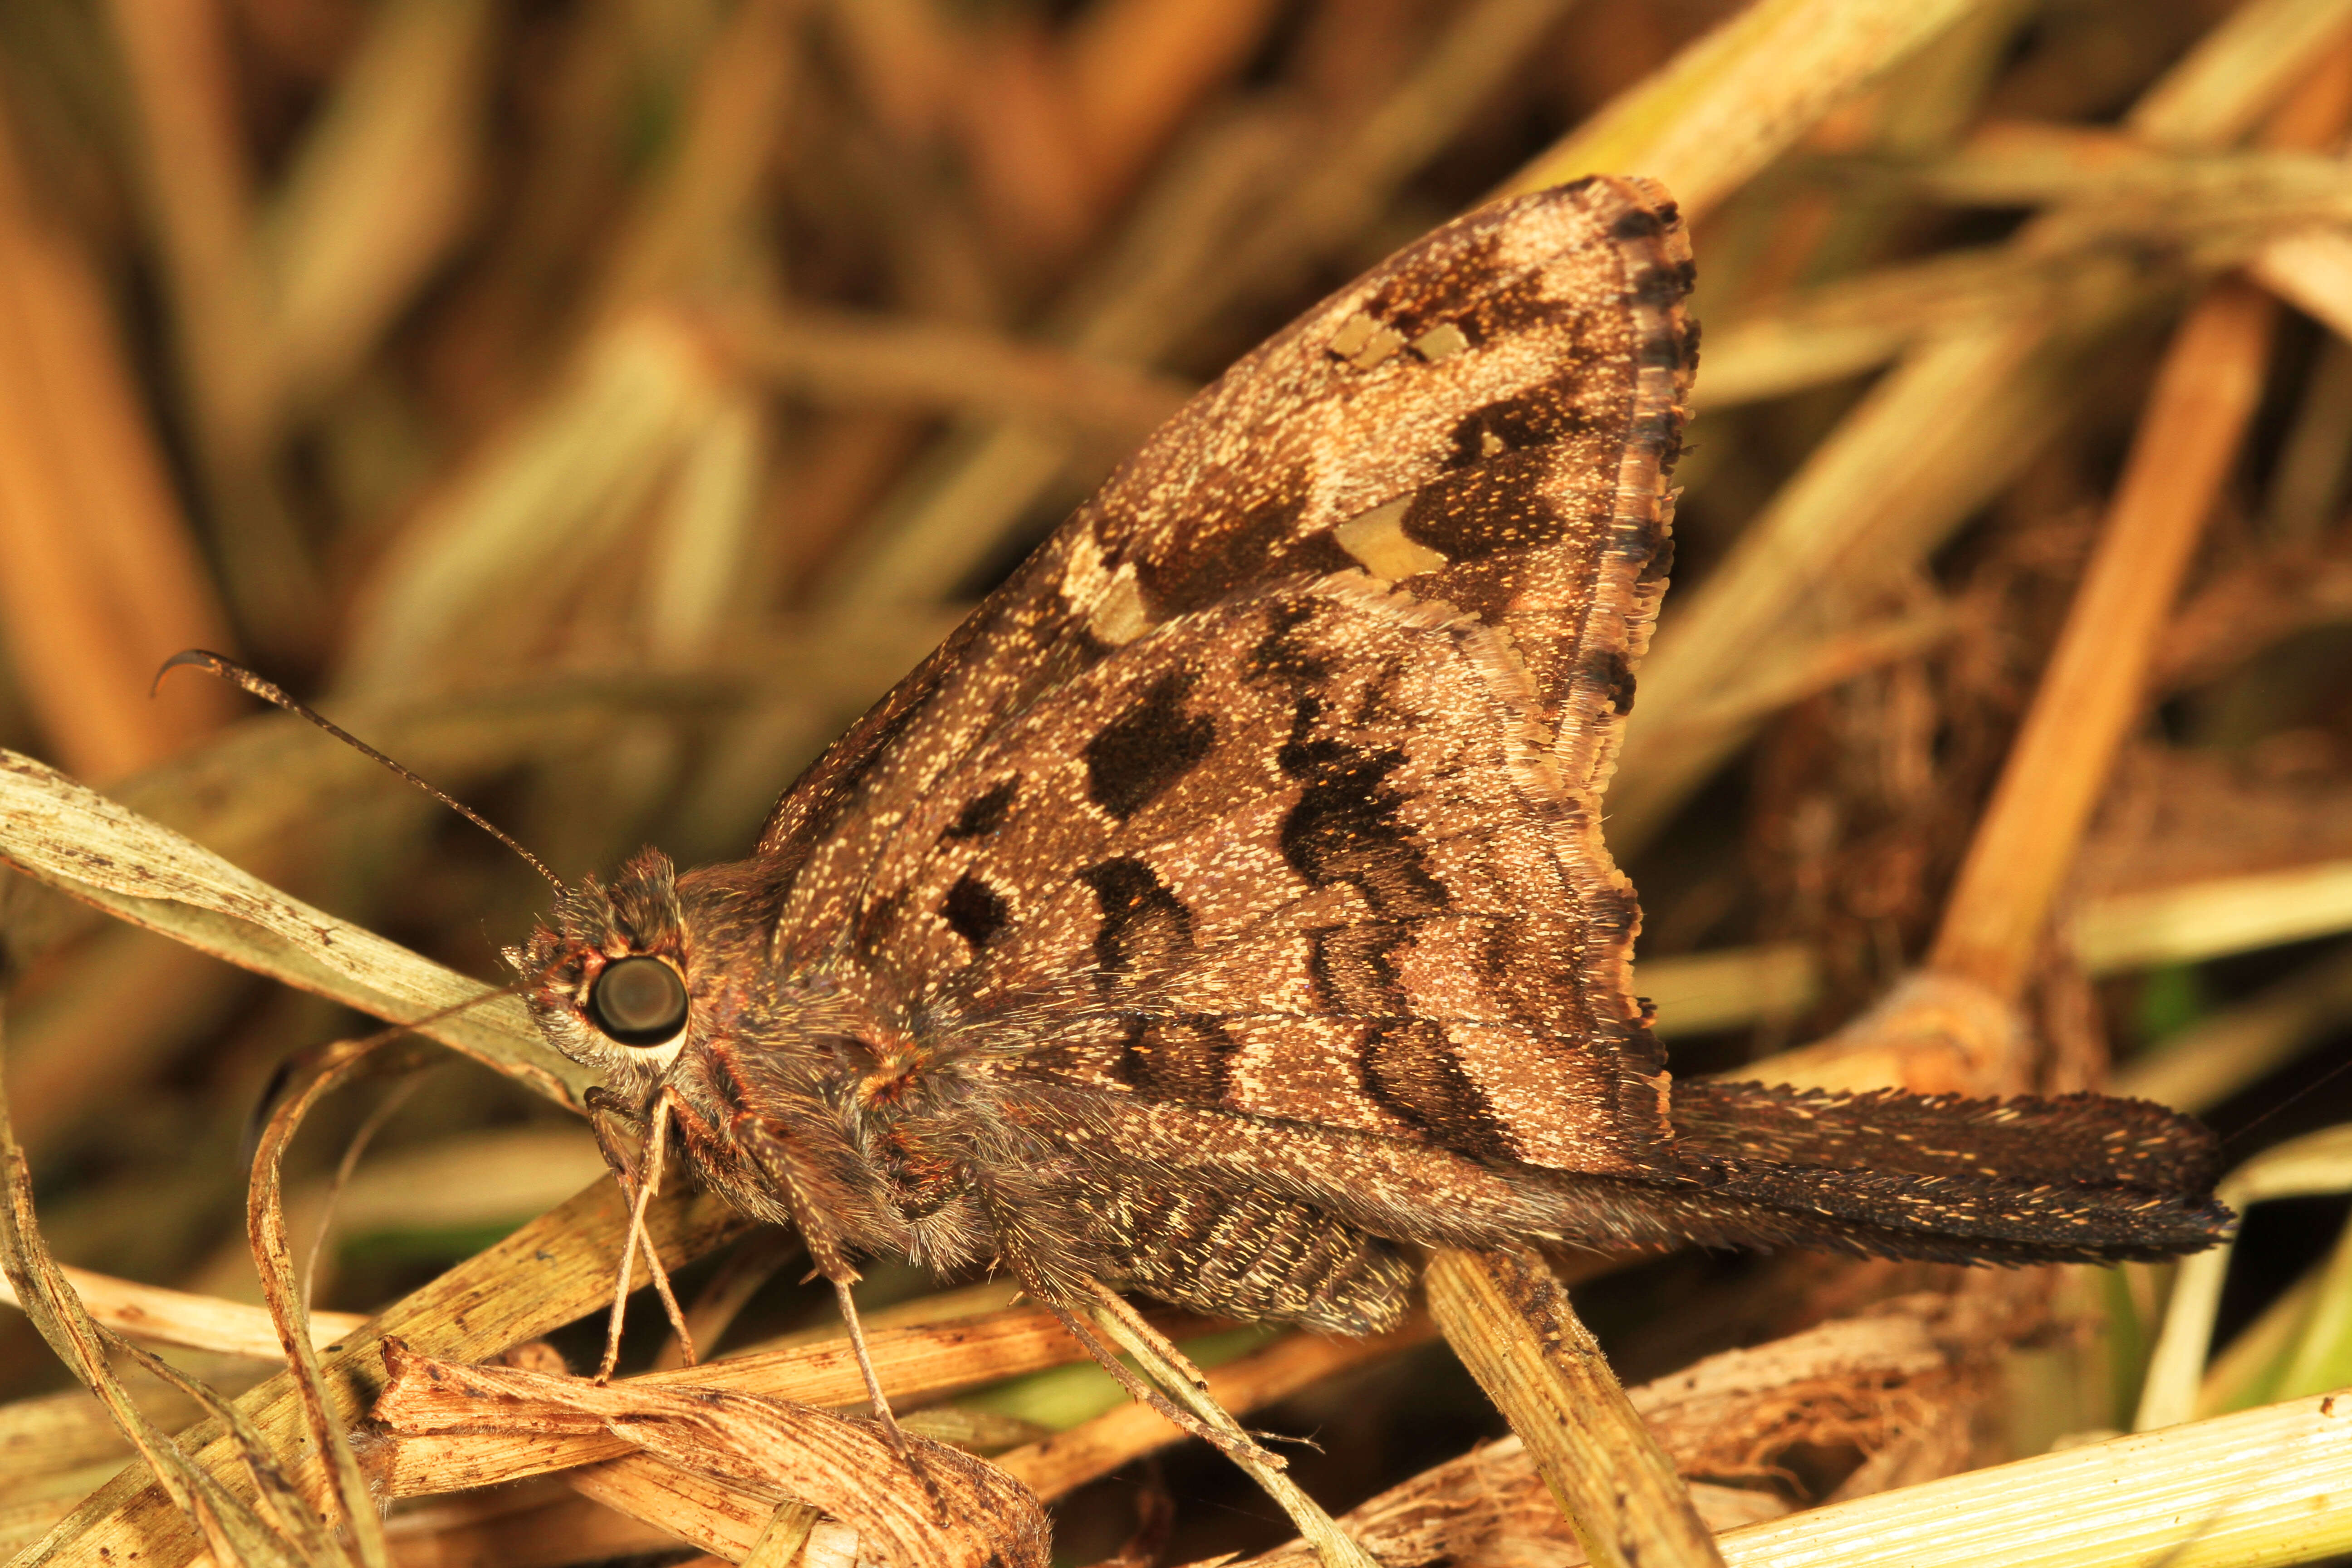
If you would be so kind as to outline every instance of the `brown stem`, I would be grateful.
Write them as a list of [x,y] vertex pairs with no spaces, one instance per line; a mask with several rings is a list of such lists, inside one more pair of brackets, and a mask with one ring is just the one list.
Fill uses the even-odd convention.
[[2204,523],[2232,466],[2259,397],[2275,309],[2269,298],[2239,279],[2217,282],[2184,320],[2167,351],[2099,541],[2031,708],[1958,877],[1929,960],[1931,970],[1976,981],[2001,997],[2014,999],[2025,985],[2051,910],[2125,736],[2142,716],[2147,672]]

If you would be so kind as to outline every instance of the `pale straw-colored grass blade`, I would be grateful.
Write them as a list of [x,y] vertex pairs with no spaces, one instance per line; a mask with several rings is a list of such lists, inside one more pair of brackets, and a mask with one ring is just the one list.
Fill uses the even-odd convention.
[[319,116],[257,226],[256,264],[264,276],[278,395],[294,401],[344,383],[463,234],[482,191],[480,120],[485,114],[494,8],[485,0],[398,0],[375,9],[333,98]]
[[[482,1358],[598,1310],[608,1300],[620,1254],[625,1211],[614,1184],[604,1180],[370,1320],[325,1359],[324,1372],[335,1417],[349,1424],[365,1412],[383,1383],[383,1342],[397,1335],[423,1352],[456,1358]],[[58,1563],[98,1568],[131,1551],[168,1552],[194,1540],[143,1477],[126,1473],[91,1495],[37,1552],[20,1560],[23,1568]],[[674,1268],[741,1231],[745,1224],[712,1199],[655,1201],[646,1221],[666,1262]],[[246,1419],[273,1447],[296,1441],[303,1422],[290,1373],[279,1373],[237,1401]],[[233,1452],[208,1424],[182,1437],[202,1465],[223,1475],[236,1463]]]
[[[2182,1260],[2178,1268],[2134,1424],[2137,1430],[2147,1431],[2188,1420],[2194,1412],[2233,1245],[2227,1243]],[[2270,1148],[2231,1173],[2217,1187],[2218,1199],[2242,1214],[2252,1205],[2281,1198],[2340,1193],[2352,1189],[2352,1127],[2338,1126],[2305,1135]]]
[[408,1022],[482,996],[482,1005],[425,1026],[420,1031],[520,1080],[546,1097],[576,1108],[588,1081],[583,1069],[553,1052],[530,1025],[520,1003],[280,892],[221,858],[32,760],[0,752],[0,857],[24,873],[127,920],[247,968],[395,1022]]
[[1662,182],[1689,214],[1705,213],[1780,154],[1843,100],[1970,14],[1975,0],[1758,0],[1683,50],[1671,63],[1606,107],[1506,183],[1505,192],[1533,190],[1591,174],[1639,174]]

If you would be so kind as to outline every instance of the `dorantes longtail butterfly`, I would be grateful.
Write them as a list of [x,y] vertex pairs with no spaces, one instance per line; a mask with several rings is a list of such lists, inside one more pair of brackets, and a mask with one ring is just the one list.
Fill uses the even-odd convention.
[[1596,178],[1489,205],[1430,235],[1311,310],[1202,392],[782,796],[749,859],[680,873],[655,851],[570,891],[514,959],[546,1037],[683,1151],[699,1177],[751,1215],[799,1230],[819,1271],[845,1289],[860,1254],[1007,1268],[1120,1371],[1077,1319],[1108,1284],[1217,1314],[1361,1334],[1400,1319],[1423,1247],[1756,1242],[1910,1258],[2008,1262],[2150,1258],[2204,1247],[2221,1232],[2210,1137],[2158,1106],[2093,1096],[1987,1101],[1803,1092],[1756,1083],[1672,1082],[1630,973],[1638,906],[1601,841],[1601,798],[1669,569],[1672,468],[1696,357],[1687,238],[1672,202],[1647,182]]

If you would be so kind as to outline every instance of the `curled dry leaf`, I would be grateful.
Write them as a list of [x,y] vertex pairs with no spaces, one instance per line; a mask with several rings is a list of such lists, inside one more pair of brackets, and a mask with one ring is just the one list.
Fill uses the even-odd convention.
[[[572,1199],[379,1313],[327,1356],[324,1368],[337,1421],[357,1420],[380,1384],[380,1341],[391,1333],[452,1356],[488,1355],[582,1317],[607,1300],[619,1256],[623,1210],[614,1183],[601,1179]],[[93,1564],[126,1561],[139,1552],[163,1562],[199,1545],[194,1531],[177,1517],[162,1491],[135,1472],[126,1472],[89,1497],[50,1540],[41,1563]],[[671,1195],[656,1199],[646,1218],[667,1267],[677,1268],[740,1232],[746,1224],[713,1198]],[[238,1407],[258,1437],[272,1447],[299,1442],[304,1419],[290,1372],[280,1372],[241,1398]],[[222,1439],[218,1423],[206,1423],[181,1438],[205,1471],[226,1477],[238,1475],[243,1462],[236,1446]]]
[[469,1366],[418,1357],[394,1337],[384,1342],[384,1359],[395,1384],[428,1384],[445,1406],[466,1406],[474,1430],[530,1436],[609,1435],[674,1465],[738,1487],[773,1491],[808,1503],[860,1533],[863,1555],[903,1568],[961,1568],[966,1564],[1043,1565],[1048,1561],[1046,1515],[1034,1494],[993,1466],[954,1448],[909,1436],[903,1458],[877,1426],[769,1398],[721,1389],[661,1388],[638,1381],[616,1384],[501,1367]]
[[[483,1435],[475,1426],[475,1405],[429,1377],[394,1375],[373,1412],[383,1435],[368,1459],[378,1485],[392,1496],[415,1495],[503,1482],[613,1457],[625,1449],[598,1425],[520,1436]],[[867,1347],[887,1394],[898,1402],[1082,1360],[1086,1352],[1045,1308],[1020,1307],[930,1324],[867,1331]],[[629,1379],[615,1386],[748,1394],[824,1406],[856,1403],[864,1398],[864,1384],[845,1335]]]

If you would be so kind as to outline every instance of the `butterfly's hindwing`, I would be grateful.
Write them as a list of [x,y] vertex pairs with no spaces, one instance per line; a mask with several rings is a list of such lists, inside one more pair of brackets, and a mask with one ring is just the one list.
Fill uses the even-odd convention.
[[1663,579],[1664,473],[1674,454],[1692,351],[1676,305],[1689,272],[1674,212],[1635,183],[1597,180],[1490,206],[1400,255],[1244,359],[1171,424],[781,805],[761,847],[797,864],[776,946],[787,965],[850,948],[920,1027],[1022,1071],[1142,1096],[1334,1125],[1568,1170],[1638,1171],[1663,1160],[1664,1074],[1628,984],[1635,905],[1600,842],[1598,793]]

